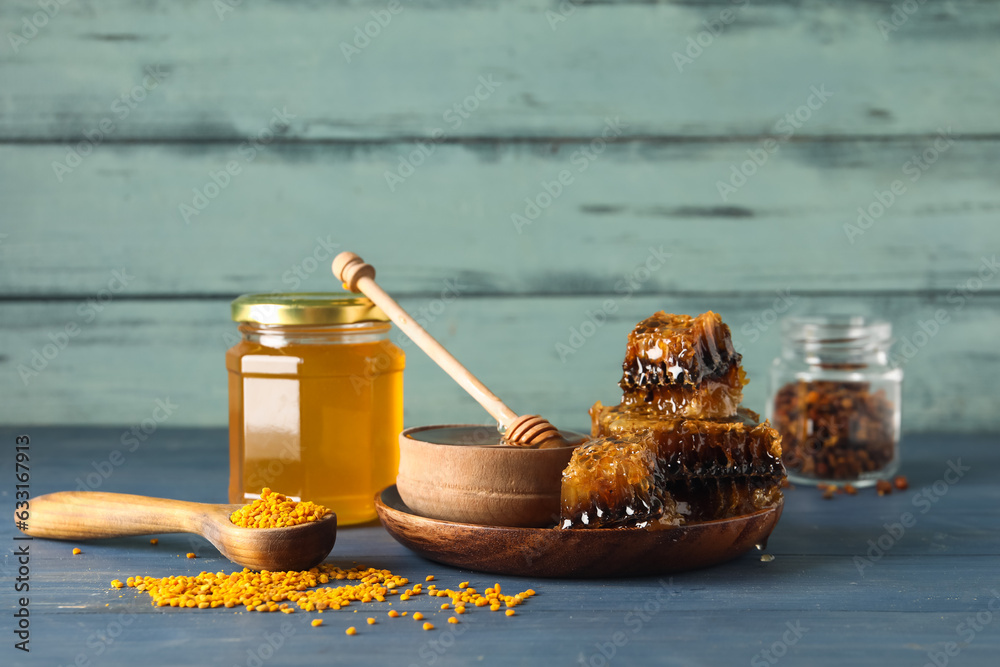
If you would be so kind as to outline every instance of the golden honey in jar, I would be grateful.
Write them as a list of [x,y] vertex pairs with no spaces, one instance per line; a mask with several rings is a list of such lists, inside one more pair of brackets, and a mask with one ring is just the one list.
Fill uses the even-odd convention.
[[226,353],[229,382],[230,503],[245,503],[258,497],[262,488],[269,487],[295,499],[312,501],[334,510],[341,526],[375,519],[374,493],[394,483],[398,468],[398,435],[402,428],[404,352],[389,340],[390,324],[386,315],[365,297],[321,293],[244,295],[232,302],[232,318],[238,325],[241,340]]

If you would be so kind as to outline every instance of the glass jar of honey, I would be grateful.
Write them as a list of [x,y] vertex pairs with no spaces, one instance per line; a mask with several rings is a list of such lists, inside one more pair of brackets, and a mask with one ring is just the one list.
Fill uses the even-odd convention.
[[783,346],[781,355],[772,365],[770,399],[767,405],[767,417],[782,436],[782,457],[790,480],[803,483],[871,485],[892,475],[898,469],[901,414],[900,405],[903,371],[888,363],[888,351],[892,341],[889,322],[848,316],[786,318],[782,324]]
[[403,425],[403,387],[404,353],[389,340],[390,324],[386,315],[367,298],[335,294],[254,294],[241,296],[232,302],[232,319],[237,322],[241,338],[225,355],[229,379],[230,503],[245,503],[258,497],[264,486],[297,499],[314,501],[335,511],[340,525],[364,522],[375,518],[374,493],[394,483],[399,461],[398,435]]

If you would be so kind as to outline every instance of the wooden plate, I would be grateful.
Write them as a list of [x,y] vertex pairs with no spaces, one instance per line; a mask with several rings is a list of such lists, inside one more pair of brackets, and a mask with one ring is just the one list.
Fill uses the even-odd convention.
[[452,522],[418,516],[404,505],[394,484],[375,496],[376,510],[384,527],[397,541],[427,559],[464,569],[518,576],[591,578],[603,577],[654,575],[706,567],[734,559],[766,541],[781,515],[782,503],[755,513],[732,518],[655,531],[643,529],[574,529],[501,527]]

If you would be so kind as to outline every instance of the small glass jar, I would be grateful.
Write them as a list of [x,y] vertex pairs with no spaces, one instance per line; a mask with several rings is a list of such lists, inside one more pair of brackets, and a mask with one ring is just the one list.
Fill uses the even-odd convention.
[[239,323],[240,341],[227,351],[226,362],[229,377],[230,503],[244,503],[258,497],[264,486],[297,499],[314,501],[335,511],[340,526],[375,519],[374,494],[395,482],[399,461],[398,435],[403,425],[403,387],[404,353],[388,339],[391,326],[386,315],[367,298],[333,294],[260,294],[241,296],[232,303],[232,319]]
[[888,322],[848,316],[786,318],[782,324],[782,355],[774,361],[771,371],[767,417],[782,436],[783,459],[790,480],[801,483],[853,484],[867,487],[895,473],[898,468],[901,413],[900,407],[902,370],[888,365],[888,350],[891,345],[891,326]]

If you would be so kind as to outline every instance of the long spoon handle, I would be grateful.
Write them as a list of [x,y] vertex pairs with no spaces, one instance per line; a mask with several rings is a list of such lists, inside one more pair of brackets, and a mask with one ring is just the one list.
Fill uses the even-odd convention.
[[363,293],[373,302],[408,336],[492,416],[506,428],[519,417],[418,323],[389,295],[374,281],[375,269],[353,253],[345,252],[339,254],[333,261],[332,269],[335,276],[351,291]]
[[[198,518],[209,507],[204,504],[126,494],[70,491],[47,494],[31,499],[23,532],[34,537],[58,539],[80,539],[103,538],[155,533],[196,532],[202,527]],[[20,519],[15,512],[15,521]]]

